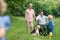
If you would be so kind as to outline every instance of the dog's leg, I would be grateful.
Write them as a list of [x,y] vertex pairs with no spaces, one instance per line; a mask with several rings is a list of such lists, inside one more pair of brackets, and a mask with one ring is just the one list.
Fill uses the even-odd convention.
[[36,34],[39,35],[39,30],[36,30]]

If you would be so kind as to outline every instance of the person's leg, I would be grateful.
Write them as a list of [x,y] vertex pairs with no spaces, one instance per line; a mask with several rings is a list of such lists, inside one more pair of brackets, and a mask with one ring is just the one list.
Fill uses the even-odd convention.
[[30,30],[32,33],[33,29],[33,22],[28,23],[30,24]]
[[30,23],[28,22],[26,22],[28,30],[28,33],[30,33]]
[[49,38],[51,39],[53,36],[53,29],[51,27],[49,30]]
[[54,29],[52,27],[51,31],[53,35],[54,33]]
[[47,27],[48,26],[44,25],[44,34],[46,37],[47,33]]
[[47,30],[45,25],[41,25],[42,27],[42,35],[46,35],[47,33],[46,34]]
[[43,25],[40,25],[42,30],[41,34],[42,33],[43,36],[44,30]]

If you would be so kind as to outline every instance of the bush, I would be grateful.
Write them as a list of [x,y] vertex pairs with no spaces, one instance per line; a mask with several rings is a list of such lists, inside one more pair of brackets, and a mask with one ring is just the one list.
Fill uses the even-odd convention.
[[7,4],[8,4],[8,8],[7,12],[9,15],[20,16],[24,16],[25,12],[25,10],[26,10],[28,6],[26,6],[30,3],[34,4],[33,5],[33,9],[35,10],[37,16],[39,14],[40,10],[43,10],[45,15],[51,14],[56,16],[60,16],[60,3],[59,5],[60,1],[58,0],[6,0]]

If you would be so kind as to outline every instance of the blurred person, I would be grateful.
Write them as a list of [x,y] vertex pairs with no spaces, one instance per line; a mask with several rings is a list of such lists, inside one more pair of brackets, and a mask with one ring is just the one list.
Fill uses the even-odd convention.
[[5,35],[7,30],[9,29],[10,25],[10,17],[8,15],[4,15],[5,11],[6,11],[7,5],[4,0],[0,0],[0,40],[5,40]]
[[28,33],[32,32],[33,28],[33,18],[35,18],[35,13],[33,9],[32,10],[32,6],[33,6],[30,2],[29,5],[25,12],[25,20],[28,27]]

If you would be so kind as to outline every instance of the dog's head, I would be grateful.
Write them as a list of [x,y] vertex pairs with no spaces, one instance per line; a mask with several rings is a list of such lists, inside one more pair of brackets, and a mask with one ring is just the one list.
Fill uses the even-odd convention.
[[40,25],[38,25],[34,28],[37,30],[38,29],[39,30],[40,29]]

